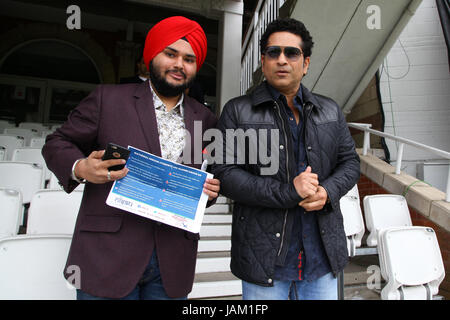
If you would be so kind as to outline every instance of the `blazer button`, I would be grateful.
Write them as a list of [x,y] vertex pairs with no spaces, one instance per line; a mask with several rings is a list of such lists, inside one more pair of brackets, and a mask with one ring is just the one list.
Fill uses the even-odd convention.
[[280,233],[276,233],[275,237],[276,236],[278,238],[281,236]]
[[273,281],[270,277],[267,281],[270,285]]
[[241,216],[240,219],[242,221],[245,219],[244,216]]
[[284,145],[280,145],[279,147],[281,151],[282,150],[284,149]]
[[308,151],[311,151],[312,149],[311,145],[310,147],[309,145],[307,148]]
[[327,232],[323,229],[321,231],[322,236],[323,235]]

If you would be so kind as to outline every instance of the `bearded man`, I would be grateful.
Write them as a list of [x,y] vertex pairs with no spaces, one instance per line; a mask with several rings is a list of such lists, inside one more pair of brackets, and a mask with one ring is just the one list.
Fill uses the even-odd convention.
[[[105,147],[111,142],[125,147],[129,145],[173,161],[180,161],[185,145],[194,160],[194,139],[203,139],[194,135],[194,121],[202,122],[202,133],[216,124],[217,119],[207,108],[183,93],[193,81],[206,56],[207,43],[205,34],[199,23],[180,16],[165,19],[156,24],[148,33],[142,58],[150,71],[150,79],[139,84],[109,85],[100,85],[71,112],[66,123],[54,133],[48,136],[43,151],[48,168],[55,174],[64,190],[70,194],[80,183],[86,183],[69,254],[64,273],[67,280],[72,275],[73,265],[78,267],[80,278],[77,299],[185,299],[192,288],[194,276],[199,235],[150,220],[106,205],[105,201],[114,181],[125,176],[129,170],[108,171],[109,167],[124,163],[124,160],[102,160]],[[218,179],[207,179],[203,190],[209,197],[209,204],[217,197],[220,188]],[[201,164],[191,162],[185,164],[199,169]]]

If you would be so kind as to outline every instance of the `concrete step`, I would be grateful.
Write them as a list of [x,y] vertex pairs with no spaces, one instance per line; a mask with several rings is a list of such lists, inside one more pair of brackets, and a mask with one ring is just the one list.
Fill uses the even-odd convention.
[[227,280],[225,281],[197,282],[197,283],[194,282],[193,288],[191,292],[188,296],[188,299],[211,298],[218,298],[223,299],[229,296],[233,297],[242,295],[242,285],[240,280]]
[[198,251],[201,252],[224,251],[230,251],[231,249],[231,239],[228,237],[204,237],[206,238],[201,238],[199,242],[198,243]]
[[380,290],[372,290],[368,289],[366,285],[350,285],[344,287],[344,300],[379,300],[381,299],[380,294]]
[[231,201],[227,198],[223,196],[219,196],[217,199],[215,204],[229,204],[230,202]]
[[205,213],[230,213],[231,209],[229,204],[217,204],[217,203],[213,205],[207,208],[206,207]]
[[366,256],[357,256],[350,258],[349,262],[344,271],[344,286],[355,285],[367,285],[367,281],[369,277],[373,276],[373,271],[368,270],[370,266],[374,266],[379,267],[379,262],[378,255],[370,255]]
[[215,213],[208,213],[204,215],[202,224],[221,223],[226,223],[231,224],[232,222],[232,216],[231,214]]
[[196,276],[199,274],[204,273],[226,272],[230,272],[230,260],[231,262],[230,252],[199,252],[197,255],[197,260],[195,272]]
[[194,280],[194,284],[192,292],[189,294],[188,298],[193,299],[197,299],[201,298],[206,299],[227,299],[229,296],[235,299],[241,297],[242,292],[242,288],[241,281],[232,274],[232,273],[228,271],[226,272],[220,272],[196,274]]
[[200,229],[200,237],[215,237],[230,236],[231,238],[231,224],[227,223],[203,223]]
[[231,271],[225,271],[227,272],[222,272],[204,273],[196,274],[194,278],[194,282],[205,282],[222,281],[239,280],[238,278],[231,273]]

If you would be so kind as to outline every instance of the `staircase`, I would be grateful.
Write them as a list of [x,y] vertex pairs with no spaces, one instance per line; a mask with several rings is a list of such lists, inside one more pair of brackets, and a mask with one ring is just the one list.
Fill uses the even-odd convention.
[[194,283],[192,291],[188,296],[189,299],[241,299],[241,281],[232,274],[230,270],[231,229],[232,217],[232,206],[231,201],[224,197],[219,197],[216,204],[206,209],[204,218],[200,233],[200,239],[198,245],[198,252]]
[[[242,293],[241,280],[234,276],[230,270],[231,229],[232,217],[232,201],[224,197],[219,197],[216,204],[206,209],[205,215],[200,233],[196,269],[193,288],[191,292],[188,296],[188,299],[215,299],[238,300],[242,299]],[[379,290],[371,290],[367,288],[367,280],[373,273],[368,272],[368,267],[373,265],[379,266],[378,255],[371,255],[369,256],[358,256],[351,258],[349,263],[344,271],[344,300],[380,300]]]

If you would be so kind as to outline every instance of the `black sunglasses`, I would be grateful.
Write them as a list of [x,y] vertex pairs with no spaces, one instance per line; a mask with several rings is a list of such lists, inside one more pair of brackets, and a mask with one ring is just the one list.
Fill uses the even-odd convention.
[[288,60],[294,61],[298,60],[303,53],[302,52],[299,48],[287,46],[288,47],[273,46],[269,46],[265,48],[264,54],[273,59],[278,59],[281,54],[282,51]]

